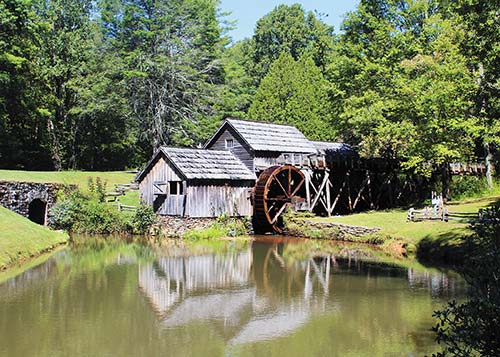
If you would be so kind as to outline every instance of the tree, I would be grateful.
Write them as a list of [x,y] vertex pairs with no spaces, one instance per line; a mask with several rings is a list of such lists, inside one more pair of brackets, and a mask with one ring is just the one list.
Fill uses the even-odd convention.
[[192,128],[202,115],[211,115],[215,87],[222,82],[222,72],[218,61],[222,48],[223,41],[217,19],[217,4],[216,0],[124,1],[104,0],[101,5],[104,30],[113,51],[118,51],[125,60],[122,72],[124,88],[134,116],[137,120],[143,146],[150,150],[166,144],[193,144]]
[[76,168],[76,140],[77,122],[71,111],[77,104],[76,96],[78,77],[83,76],[82,70],[88,60],[89,51],[92,47],[91,32],[89,25],[92,4],[92,0],[35,0],[33,6],[40,24],[37,38],[39,47],[37,72],[40,78],[44,97],[40,104],[39,111],[44,117],[49,138],[49,145],[53,166],[56,170],[60,170],[64,164],[68,167]]
[[482,222],[475,225],[475,235],[469,238],[466,245],[468,254],[461,272],[469,286],[469,299],[462,303],[451,301],[445,309],[434,312],[438,321],[434,329],[437,335],[437,341],[443,345],[443,351],[436,356],[500,356],[500,208],[496,207],[485,212]]
[[0,167],[22,167],[28,165],[34,168],[43,168],[51,162],[44,148],[46,140],[45,124],[40,114],[39,102],[42,94],[40,90],[36,68],[37,50],[36,42],[39,23],[33,13],[30,2],[18,0],[5,0],[0,3]]
[[493,183],[492,179],[493,173],[493,153],[500,143],[500,49],[498,45],[500,41],[500,18],[498,14],[499,4],[494,0],[460,0],[456,1],[446,1],[448,11],[447,15],[451,17],[458,16],[457,23],[465,29],[465,35],[460,44],[464,54],[469,60],[468,64],[474,74],[478,84],[477,90],[474,97],[473,115],[478,118],[482,126],[481,143],[484,149],[485,161],[487,169],[487,180],[491,188]]
[[330,118],[328,98],[328,84],[322,75],[320,70],[311,58],[305,57],[296,62],[290,54],[283,53],[271,67],[268,74],[263,78],[249,111],[249,116],[256,119],[278,123],[294,125],[309,138],[315,140],[333,140],[336,134],[335,130],[330,124]]
[[225,75],[225,81],[220,98],[222,99],[217,103],[217,110],[224,116],[245,117],[254,97],[257,87],[255,80],[252,76],[251,71],[253,64],[251,57],[252,45],[251,40],[246,39],[238,42],[225,50],[222,59],[222,63]]
[[443,19],[436,1],[422,0],[418,1],[364,0],[360,4],[356,12],[350,14],[343,24],[344,33],[340,38],[336,56],[328,69],[328,78],[332,84],[332,96],[334,100],[334,111],[344,140],[359,147],[362,155],[366,157],[383,157],[400,160],[407,171],[428,176],[439,171],[443,180],[443,194],[447,195],[447,186],[449,179],[447,168],[449,162],[473,156],[474,143],[479,131],[477,120],[469,113],[475,83],[467,67],[467,60],[460,50],[459,44],[463,36],[460,26],[451,19]]
[[296,61],[306,54],[313,58],[316,65],[323,70],[325,69],[329,58],[329,54],[333,47],[334,36],[332,27],[327,25],[312,12],[306,13],[300,4],[295,4],[290,6],[284,5],[279,5],[267,15],[258,20],[253,38],[254,49],[253,60],[255,64],[255,71],[258,78],[261,79],[265,76],[271,65],[283,53],[290,54]]

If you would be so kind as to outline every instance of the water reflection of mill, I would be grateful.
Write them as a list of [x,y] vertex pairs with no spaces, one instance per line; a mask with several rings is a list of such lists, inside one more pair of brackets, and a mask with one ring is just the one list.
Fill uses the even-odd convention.
[[[209,255],[181,257],[161,257],[155,263],[141,266],[139,270],[139,286],[160,319],[162,326],[169,328],[183,327],[191,323],[208,322],[221,326],[221,333],[230,344],[249,343],[288,335],[302,326],[316,313],[321,313],[328,309],[335,309],[335,304],[327,303],[331,287],[331,271],[336,269],[357,271],[351,264],[358,265],[357,269],[380,269],[380,265],[367,265],[356,261],[337,259],[332,256],[310,259],[286,261],[283,255],[283,245],[279,244],[274,245],[254,243],[251,248],[225,255]],[[437,278],[405,269],[398,270],[390,269],[391,274],[400,274],[415,286],[424,285],[441,291],[449,284],[445,274],[436,274]]]

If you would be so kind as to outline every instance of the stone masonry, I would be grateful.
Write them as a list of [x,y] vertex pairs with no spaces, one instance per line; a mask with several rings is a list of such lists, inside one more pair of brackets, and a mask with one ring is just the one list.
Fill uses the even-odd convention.
[[28,217],[29,215],[29,205],[33,200],[38,199],[46,203],[46,207],[47,213],[54,204],[57,197],[57,193],[64,185],[49,183],[14,182],[6,181],[0,181],[0,205],[1,205],[23,216]]

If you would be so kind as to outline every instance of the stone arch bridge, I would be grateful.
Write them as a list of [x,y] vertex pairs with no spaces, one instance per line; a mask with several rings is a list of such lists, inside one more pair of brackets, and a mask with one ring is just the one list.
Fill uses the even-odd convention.
[[62,189],[64,185],[52,183],[15,182],[7,181],[0,181],[0,205],[1,205],[41,225],[46,225],[48,220],[48,214],[49,210],[54,204],[56,200],[58,191]]

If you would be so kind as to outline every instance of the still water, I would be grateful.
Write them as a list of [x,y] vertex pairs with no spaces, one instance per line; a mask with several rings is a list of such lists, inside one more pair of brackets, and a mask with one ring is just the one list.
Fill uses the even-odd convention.
[[199,243],[169,242],[156,246],[91,239],[57,252],[42,264],[0,283],[0,356],[419,356],[431,353],[436,348],[430,328],[433,324],[432,311],[442,306],[447,300],[464,293],[464,284],[456,275],[420,266],[417,262],[390,258],[378,252],[359,247],[309,241],[258,241]]

